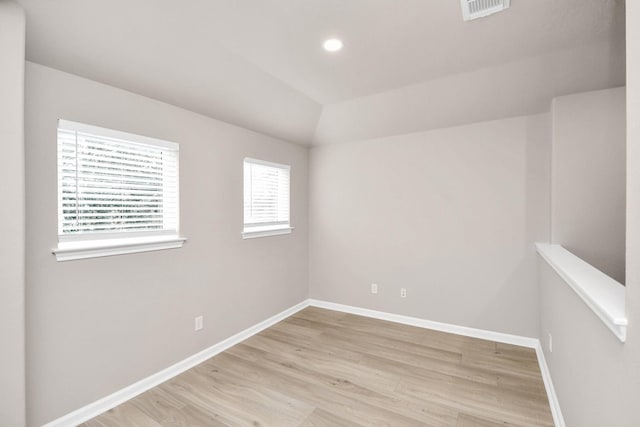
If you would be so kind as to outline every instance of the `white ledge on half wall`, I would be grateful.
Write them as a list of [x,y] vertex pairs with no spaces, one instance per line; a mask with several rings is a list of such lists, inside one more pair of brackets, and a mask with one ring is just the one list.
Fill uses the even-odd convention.
[[585,303],[603,322],[616,336],[622,342],[626,341],[626,330],[628,322],[625,309],[625,287],[621,284],[559,245],[553,244],[536,243],[537,251],[540,255],[580,297]]

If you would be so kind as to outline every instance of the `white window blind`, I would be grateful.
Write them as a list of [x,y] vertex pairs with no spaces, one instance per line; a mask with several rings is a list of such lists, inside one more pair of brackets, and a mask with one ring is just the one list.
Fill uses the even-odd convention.
[[177,235],[179,226],[178,144],[67,121],[59,120],[57,137],[58,143],[58,232],[60,241],[91,240],[140,236]]
[[246,233],[285,229],[290,231],[290,166],[253,159],[245,158],[244,163],[244,232]]

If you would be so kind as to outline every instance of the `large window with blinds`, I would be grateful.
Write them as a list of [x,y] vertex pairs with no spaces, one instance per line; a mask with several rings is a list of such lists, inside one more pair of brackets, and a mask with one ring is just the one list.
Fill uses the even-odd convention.
[[292,229],[290,222],[290,166],[254,159],[244,158],[244,222],[243,237],[247,238],[289,233]]
[[108,249],[106,255],[135,252],[181,246],[184,239],[179,237],[179,146],[175,143],[59,119],[57,135],[58,173],[58,248],[54,250],[59,260],[68,256],[72,259],[104,255],[104,248]]

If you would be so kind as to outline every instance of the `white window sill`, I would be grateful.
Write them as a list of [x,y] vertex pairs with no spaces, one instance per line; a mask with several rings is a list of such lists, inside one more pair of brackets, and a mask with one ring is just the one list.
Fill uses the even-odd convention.
[[278,235],[289,234],[295,229],[292,227],[270,227],[253,227],[249,229],[245,229],[242,233],[242,239],[248,239],[271,236]]
[[110,256],[142,252],[161,250],[167,249],[180,248],[187,239],[179,236],[155,236],[151,237],[142,237],[85,241],[65,242],[60,242],[57,248],[52,249],[52,253],[56,255],[57,261],[65,261]]
[[626,339],[626,330],[628,322],[625,309],[625,287],[621,284],[565,249],[561,245],[536,243],[536,247],[539,254],[565,281],[616,336],[623,343]]

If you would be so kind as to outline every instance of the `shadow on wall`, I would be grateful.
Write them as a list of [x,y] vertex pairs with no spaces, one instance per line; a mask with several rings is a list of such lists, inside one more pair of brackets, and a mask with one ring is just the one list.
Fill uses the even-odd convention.
[[552,195],[551,242],[560,245],[621,283],[625,283],[626,219],[626,106],[625,87],[583,93],[556,98],[552,106],[553,133],[552,144]]

